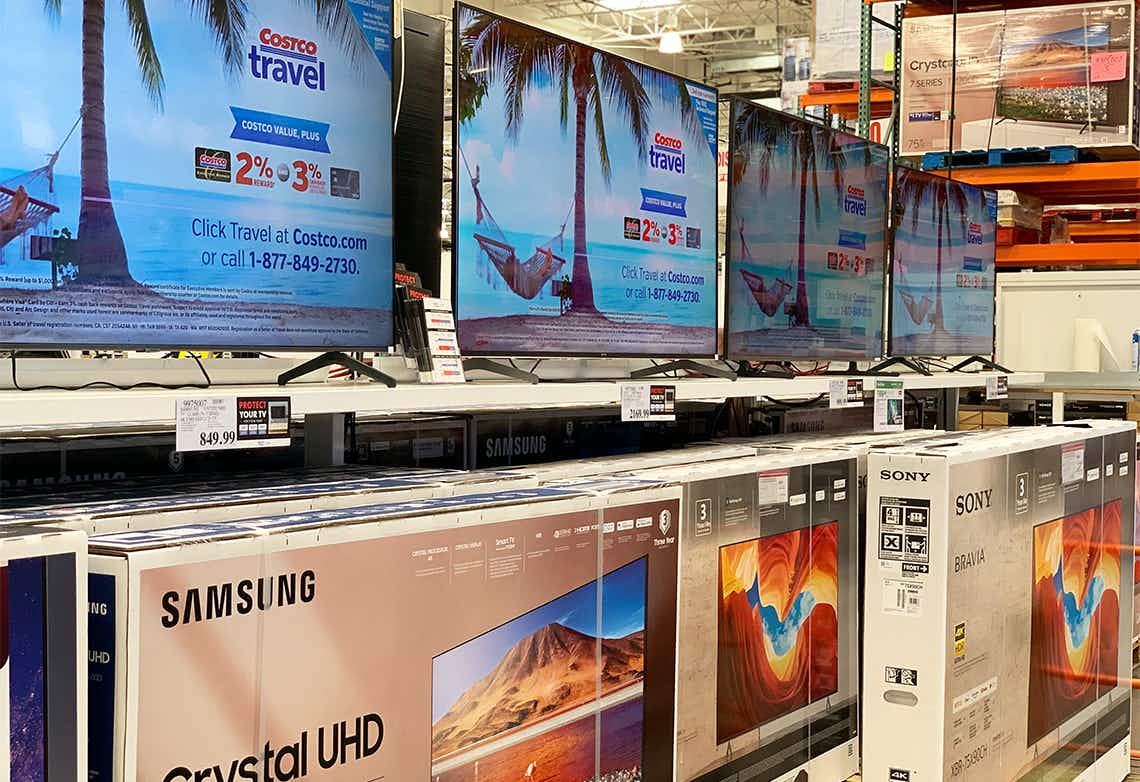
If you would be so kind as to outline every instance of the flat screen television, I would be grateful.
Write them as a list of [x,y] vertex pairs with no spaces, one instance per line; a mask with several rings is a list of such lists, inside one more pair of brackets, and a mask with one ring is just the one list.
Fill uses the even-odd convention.
[[1040,15],[1011,15],[1005,34],[995,112],[1001,120],[1021,120],[1086,125],[1124,125],[1128,123],[1130,98],[1128,77],[1132,35],[1130,15],[1121,6],[1089,9],[1080,7],[1060,9],[1047,17]]
[[990,356],[994,350],[996,222],[996,194],[947,177],[899,166],[895,174],[895,221],[891,281],[889,356]]
[[511,780],[520,779],[614,780],[639,779],[643,765],[643,690],[645,671],[647,595],[647,559],[642,557],[578,588],[510,620],[435,657],[432,663],[432,782],[464,782],[475,779]]
[[453,296],[459,342],[465,355],[712,357],[717,344],[717,91],[482,10],[457,3],[455,13]]
[[139,4],[107,3],[96,25],[79,13],[33,0],[12,0],[0,6],[8,56],[0,112],[0,342],[6,346],[378,348],[392,344],[392,75],[390,2],[347,0],[331,10],[313,4],[246,0],[235,13],[230,3],[183,3],[160,0]]
[[737,99],[731,109],[729,200],[727,214],[727,355],[738,359],[874,359],[882,354],[883,294],[885,270],[889,150],[884,146],[783,113]]

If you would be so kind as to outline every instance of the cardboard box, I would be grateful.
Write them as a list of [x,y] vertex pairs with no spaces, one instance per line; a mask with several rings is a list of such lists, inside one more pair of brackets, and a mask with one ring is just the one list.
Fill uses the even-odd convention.
[[92,539],[92,598],[110,606],[107,614],[92,618],[92,635],[108,638],[110,662],[93,665],[92,712],[107,731],[92,746],[91,779],[177,782],[208,778],[280,779],[365,780],[470,780],[477,762],[480,778],[523,779],[528,768],[544,775],[557,768],[573,779],[611,778],[634,769],[641,779],[669,779],[673,763],[679,489],[640,483],[598,494],[592,484],[493,493],[155,531],[121,533]]
[[0,534],[0,737],[4,751],[0,753],[0,780],[18,782],[37,780],[64,780],[83,782],[87,777],[87,671],[81,663],[87,655],[87,569],[86,536],[76,532],[47,529],[1,529]]
[[753,457],[636,472],[634,476],[684,484],[679,609],[676,772],[669,778],[680,782],[707,782],[808,779],[840,782],[858,771],[858,537],[857,464],[851,452],[764,450]]
[[967,431],[1009,427],[1009,412],[991,407],[962,405],[959,409],[958,426],[958,431]]
[[[1140,144],[1140,121],[1137,116],[1138,84],[1136,76],[1138,54],[1135,45],[1136,10],[1133,0],[960,14],[958,18],[957,53],[958,60],[953,149],[966,150],[1036,146],[1074,145],[1134,157]],[[912,17],[903,22],[903,79],[900,110],[902,155],[911,155],[948,150],[953,56],[951,16]]]
[[870,452],[868,522],[873,533],[866,560],[863,774],[867,780],[961,780],[971,782],[1054,779],[1122,782],[1129,770],[1132,592],[1123,578],[1133,567],[1135,427],[1123,422],[1088,422],[1074,425],[1006,430]]
[[[860,77],[860,54],[861,0],[815,0],[814,58],[811,63],[811,79],[817,81],[858,81]],[[881,25],[875,23],[872,27],[872,77],[881,82],[892,82],[894,71],[894,32]],[[883,3],[872,9],[875,16],[892,25],[895,20],[895,3]]]

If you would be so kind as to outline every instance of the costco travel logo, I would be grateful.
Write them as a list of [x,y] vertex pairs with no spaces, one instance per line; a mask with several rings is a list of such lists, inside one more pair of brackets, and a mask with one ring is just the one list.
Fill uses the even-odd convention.
[[843,208],[845,213],[865,217],[867,214],[867,207],[865,193],[863,189],[850,184],[844,196]]
[[656,131],[654,135],[653,143],[649,151],[649,160],[651,168],[681,175],[685,174],[686,155],[683,150],[683,143],[681,139],[671,137]]
[[969,223],[968,230],[967,243],[973,245],[979,245],[983,244],[983,238],[982,225],[975,223]]
[[261,29],[258,38],[259,43],[251,45],[248,57],[251,75],[255,78],[322,92],[326,91],[325,63],[318,58],[318,46],[316,42],[294,36],[281,34],[266,27]]

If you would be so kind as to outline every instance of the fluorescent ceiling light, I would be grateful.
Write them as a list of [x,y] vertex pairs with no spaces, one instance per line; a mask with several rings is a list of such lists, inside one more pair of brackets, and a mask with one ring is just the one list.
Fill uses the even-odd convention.
[[661,35],[659,46],[659,52],[665,54],[678,54],[683,52],[683,42],[679,33],[671,30],[668,30]]
[[672,7],[680,4],[681,0],[594,0],[596,4],[613,11],[631,11],[655,8]]

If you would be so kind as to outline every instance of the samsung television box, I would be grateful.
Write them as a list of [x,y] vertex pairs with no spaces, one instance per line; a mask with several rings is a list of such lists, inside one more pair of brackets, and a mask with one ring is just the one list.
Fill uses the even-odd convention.
[[125,532],[91,539],[91,597],[107,610],[91,617],[92,646],[107,653],[92,659],[91,721],[101,732],[91,746],[91,780],[186,782],[206,779],[281,780],[517,780],[530,779],[668,780],[673,762],[680,489],[644,481],[598,493],[591,484],[489,493],[147,532]]
[[867,552],[866,632],[864,686],[863,774],[866,780],[959,780],[985,782],[1064,779],[1085,782],[1121,782],[1129,772],[1132,590],[1126,575],[1132,571],[1135,424],[1109,421],[969,436],[872,452],[869,456],[869,523],[874,533]]
[[[960,150],[1062,145],[1109,148],[1135,156],[1140,126],[1137,116],[1138,84],[1136,74],[1139,55],[1135,46],[1136,13],[1133,0],[1076,5],[1041,6],[1014,10],[959,14],[957,22],[957,80],[953,148]],[[952,16],[914,17],[904,20],[901,107],[901,151],[906,155],[945,151],[950,147],[950,105],[953,57]]]
[[213,489],[202,487],[194,493],[180,490],[167,496],[81,500],[71,503],[24,507],[0,513],[0,524],[54,524],[95,534],[176,526],[191,523],[215,523],[271,515],[352,507],[474,492],[503,485],[519,486],[533,485],[538,481],[528,474],[502,471],[465,472],[457,471],[377,471],[376,477],[360,477],[356,470],[341,478],[328,474],[325,480],[295,484],[284,483]]
[[7,782],[40,782],[44,780],[79,782],[87,779],[87,671],[81,663],[87,655],[87,569],[86,536],[77,532],[45,528],[0,530],[0,743],[0,780]]
[[769,450],[747,458],[648,470],[634,475],[683,484],[679,610],[676,779],[680,782],[782,782],[801,779],[841,782],[858,771],[858,585],[856,460],[849,452]]

